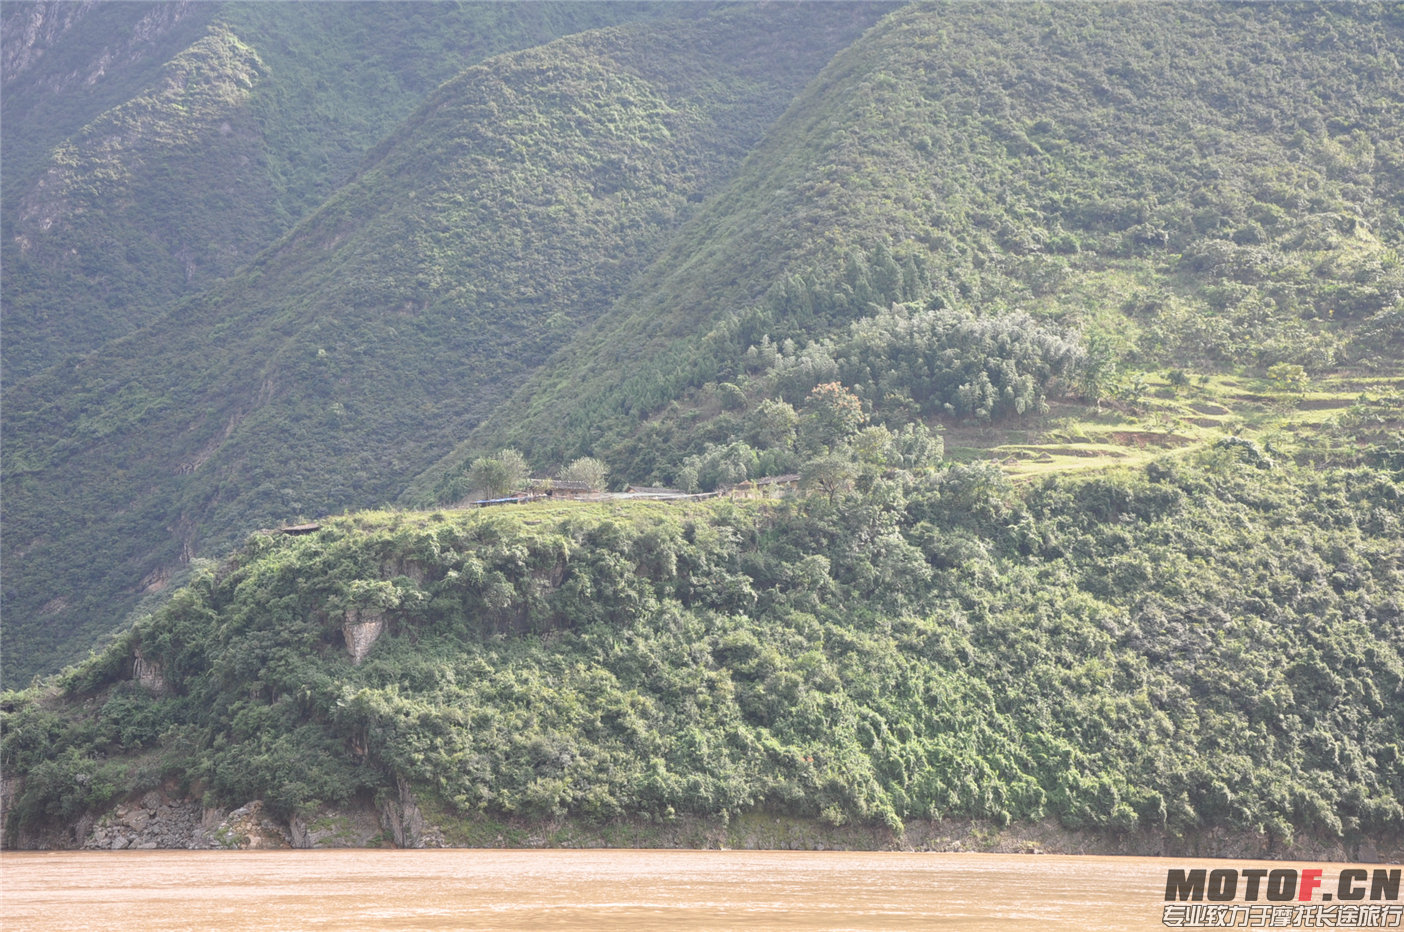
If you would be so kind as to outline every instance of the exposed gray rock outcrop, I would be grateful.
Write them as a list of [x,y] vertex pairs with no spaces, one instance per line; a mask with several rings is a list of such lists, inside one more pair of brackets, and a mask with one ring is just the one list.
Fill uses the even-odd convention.
[[156,791],[150,791],[137,801],[120,804],[95,820],[90,818],[76,827],[75,834],[84,849],[112,850],[145,849],[191,849],[212,847],[202,819],[204,814],[199,804],[184,800],[173,800]]
[[388,834],[377,817],[377,813],[368,809],[352,808],[347,809],[327,807],[307,817],[295,816],[289,822],[289,837],[294,848],[361,848],[379,846]]
[[169,690],[169,685],[164,676],[162,664],[146,659],[138,648],[133,659],[133,678],[145,689],[154,695],[165,695]]
[[446,846],[441,830],[426,821],[410,787],[402,777],[398,781],[398,798],[384,800],[381,805],[381,822],[396,847],[411,848],[437,848]]
[[348,652],[354,663],[359,664],[384,631],[385,623],[384,612],[375,609],[349,608],[342,626],[342,630]]
[[253,801],[229,813],[209,834],[212,843],[210,847],[248,849],[275,849],[294,847],[288,828],[267,815],[262,801]]

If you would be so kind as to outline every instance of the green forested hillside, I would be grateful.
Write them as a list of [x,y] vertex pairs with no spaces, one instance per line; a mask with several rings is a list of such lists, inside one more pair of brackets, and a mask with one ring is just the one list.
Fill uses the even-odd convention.
[[[1320,374],[1342,366],[1398,370],[1402,341],[1404,172],[1397,12],[1380,7],[1071,5],[1001,7],[964,4],[907,8],[892,15],[841,54],[801,96],[738,175],[639,279],[619,306],[566,348],[464,445],[465,451],[509,443],[550,463],[590,450],[613,459],[623,471],[669,482],[692,438],[671,437],[681,421],[665,407],[712,382],[747,384],[745,351],[762,340],[807,342],[910,299],[989,315],[1019,309],[1081,333],[1095,364],[1087,395],[1110,394],[1119,370],[1267,368],[1282,362]],[[454,469],[452,457],[420,489]],[[663,437],[640,425],[655,414]]]
[[[1207,833],[1229,831],[1272,853],[1400,849],[1404,445],[1404,86],[1400,11],[1384,5],[238,4],[5,6],[3,646],[0,673],[11,688],[99,649],[85,663],[2,699],[12,838],[80,820],[150,787],[226,808],[260,797],[283,820],[413,795],[462,841],[505,819],[727,820],[761,814],[888,829],[954,816],[996,827],[1041,822],[1190,852]],[[536,504],[506,513],[456,511],[493,465],[554,476],[578,457],[611,482],[754,494],[766,475],[777,500]],[[249,533],[302,518],[323,524],[306,538]]]
[[391,4],[286,4],[282,3],[114,4],[14,3],[6,6],[4,257],[7,278],[4,364],[9,377],[31,374],[75,354],[85,353],[168,312],[173,303],[246,265],[348,178],[371,148],[389,134],[438,84],[485,57],[594,27],[679,13],[662,4],[590,3],[506,5],[408,2]]
[[[1400,23],[1385,7],[1050,7],[922,6],[898,11],[858,38],[885,8],[831,6],[699,8],[493,59],[435,90],[314,213],[244,269],[90,356],[6,385],[7,559],[8,675],[50,668],[148,588],[157,589],[190,558],[282,518],[401,500],[453,499],[474,457],[513,444],[545,471],[588,453],[607,460],[617,481],[685,484],[692,472],[743,479],[750,465],[797,468],[801,452],[753,444],[762,407],[835,379],[853,387],[873,421],[896,430],[915,415],[929,426],[1039,425],[1056,399],[1138,398],[1148,374],[1299,366],[1312,378],[1343,368],[1394,373],[1401,348],[1399,72],[1391,63]],[[1026,313],[1050,340],[1081,345],[1031,387],[986,371],[978,346],[959,379],[937,392],[929,368],[950,341],[934,320]],[[318,57],[296,54],[295,88],[257,141],[269,168],[257,185],[294,217],[350,167],[300,168],[292,127],[317,122]],[[29,302],[57,302],[65,333],[98,321],[81,303],[130,279],[145,294],[163,289],[147,264],[95,263],[100,281],[32,279],[35,263],[6,264],[6,332],[29,333]],[[406,95],[433,78],[393,50],[435,29],[414,5],[397,5],[384,37]],[[360,26],[315,8],[301,28],[263,31],[307,38],[333,63]],[[891,347],[914,313],[932,343],[893,373],[867,349],[845,362],[842,342]],[[256,44],[208,36],[166,65],[167,78],[204,53],[252,63]],[[572,6],[572,14],[510,22],[485,46],[594,15]],[[364,121],[334,107],[318,145],[331,149]],[[157,107],[159,95],[102,110],[90,128]],[[237,228],[228,212],[179,208],[182,222]],[[264,82],[193,84],[258,100]],[[1025,396],[1007,406],[959,402],[998,388]],[[258,18],[296,14],[233,6],[256,34]],[[222,197],[194,176],[171,190]],[[503,17],[502,7],[472,7],[473,16]],[[130,253],[146,240],[111,234]]]
[[438,88],[335,194],[280,242],[235,275],[100,351],[5,386],[7,677],[51,668],[115,623],[143,590],[159,589],[185,561],[287,517],[391,501],[410,478],[441,456],[552,351],[611,303],[687,215],[721,183],[799,88],[882,9],[875,5],[742,7],[587,33],[476,65]]
[[991,466],[869,472],[853,491],[774,502],[525,506],[510,512],[360,514],[332,520],[308,537],[257,536],[105,651],[43,689],[7,696],[3,767],[26,775],[9,831],[27,833],[164,784],[226,809],[259,798],[279,817],[315,821],[325,806],[345,808],[412,789],[449,839],[492,838],[506,818],[667,821],[692,816],[719,823],[756,812],[818,820],[822,825],[881,824],[897,834],[926,820],[970,816],[994,827],[1045,820],[1113,841],[1140,833],[1146,850],[1190,853],[1215,829],[1247,853],[1397,851],[1404,825],[1404,682],[1399,597],[1404,588],[1400,476],[1365,469],[1319,474],[1225,449],[1128,472],[1014,488]]

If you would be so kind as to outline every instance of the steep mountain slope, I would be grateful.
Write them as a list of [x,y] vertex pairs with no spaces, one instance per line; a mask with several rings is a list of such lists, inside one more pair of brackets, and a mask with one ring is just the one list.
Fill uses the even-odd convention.
[[117,612],[195,553],[287,516],[386,502],[506,397],[524,375],[614,300],[695,206],[720,185],[798,90],[840,49],[884,11],[877,5],[743,7],[591,33],[492,60],[443,85],[328,203],[242,273],[102,351],[11,386],[7,392],[6,677],[52,667],[81,641],[117,622]]
[[[743,352],[760,338],[810,340],[904,299],[990,312],[1020,308],[1081,331],[1097,345],[1105,375],[1121,364],[1142,368],[1301,365],[1318,372],[1343,364],[1394,367],[1404,346],[1404,270],[1399,257],[1404,211],[1404,151],[1399,142],[1404,90],[1396,56],[1404,23],[1386,7],[1061,5],[1007,9],[976,5],[920,6],[894,13],[837,58],[796,102],[729,187],[700,212],[614,309],[542,370],[458,451],[458,460],[510,443],[548,464],[593,451],[633,478],[670,481],[692,439],[670,437],[677,413],[659,417],[661,433],[639,434],[641,422],[710,381],[744,380]],[[924,272],[920,289],[882,287],[860,261],[877,248]],[[447,473],[456,472],[453,457],[414,485],[421,497]]]
[[[66,137],[159,79],[162,66],[198,39],[207,30],[221,8],[218,3],[136,3],[120,4],[35,2],[6,4],[0,26],[0,79],[4,92],[0,107],[8,131],[3,144],[7,171],[26,178],[39,171],[47,154]],[[6,199],[14,195],[14,188],[7,184]]]
[[14,3],[6,5],[4,101],[6,183],[4,197],[7,337],[3,357],[8,378],[34,373],[72,353],[84,353],[159,316],[173,302],[236,270],[274,241],[350,175],[362,158],[442,81],[493,54],[616,22],[697,12],[643,4],[408,4],[165,3],[129,4]]
[[[1391,372],[1404,348],[1400,120],[1399,15],[1386,7],[918,6],[887,15],[882,6],[690,8],[684,17],[596,32],[491,60],[443,86],[323,206],[251,266],[98,353],[6,387],[6,676],[50,668],[80,639],[113,625],[143,590],[159,591],[186,560],[272,521],[393,500],[455,500],[474,456],[513,443],[546,470],[587,452],[608,459],[618,480],[685,483],[686,476],[743,478],[762,463],[794,469],[795,449],[749,449],[769,404],[800,404],[817,385],[843,381],[873,423],[897,430],[914,417],[934,427],[1038,416],[1055,394],[1135,396],[1135,376],[1148,370],[1297,367],[1312,375],[1343,365]],[[963,358],[970,381],[945,385],[933,362],[1002,332],[1052,353],[1044,359]],[[191,48],[228,63],[248,58],[233,27],[213,23]],[[44,292],[20,270],[6,287],[27,300]],[[901,365],[883,356],[916,334]],[[198,210],[190,223],[220,223]]]

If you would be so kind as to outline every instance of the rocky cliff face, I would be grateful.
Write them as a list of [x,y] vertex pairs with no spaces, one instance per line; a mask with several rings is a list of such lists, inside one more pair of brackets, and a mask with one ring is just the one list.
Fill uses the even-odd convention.
[[1319,861],[1396,862],[1404,852],[1404,835],[1373,843],[1300,836],[1285,845],[1266,836],[1211,829],[1178,839],[1152,830],[1113,835],[1069,830],[1053,820],[1007,825],[964,819],[909,822],[900,834],[887,827],[855,824],[835,826],[816,820],[754,812],[729,821],[683,816],[664,824],[646,819],[618,819],[602,824],[570,819],[475,818],[439,825],[426,815],[409,784],[400,779],[396,795],[355,807],[325,808],[284,822],[272,816],[258,800],[231,810],[202,808],[197,802],[156,791],[123,802],[100,816],[86,815],[75,824],[20,837],[15,847],[30,849],[140,850],[159,849],[305,849],[387,847],[418,848],[475,847],[557,848],[600,847],[809,850],[870,850],[1285,859]]
[[[443,832],[425,816],[409,783],[399,779],[396,795],[350,807],[323,807],[314,813],[297,815],[285,821],[272,815],[260,800],[252,801],[232,810],[204,807],[197,801],[173,791],[153,790],[119,803],[102,813],[87,813],[70,825],[51,824],[38,831],[20,833],[11,847],[23,850],[79,849],[90,850],[215,849],[253,850],[258,849],[377,847],[434,848],[447,846]],[[0,782],[0,833],[9,801],[23,788],[17,779]]]
[[[91,0],[76,2],[48,0],[44,2],[7,4],[0,26],[0,72],[7,91],[24,90],[58,94],[77,88],[91,88],[100,84],[114,68],[130,65],[164,52],[157,43],[197,10],[191,0],[145,4],[123,16],[121,27],[108,31],[96,54],[60,60],[49,53],[61,46],[68,35],[91,26],[94,12],[103,5]],[[200,15],[209,13],[212,3]]]
[[[92,0],[77,2],[46,2],[9,4],[3,20],[3,39],[0,43],[0,74],[8,82],[34,69],[42,61],[46,53],[82,22],[98,4]],[[47,78],[48,89],[57,92],[76,82],[91,85],[98,82],[114,61],[133,59],[145,54],[146,47],[189,13],[193,4],[188,0],[181,2],[147,4],[149,9],[136,21],[128,34],[111,35],[109,43],[98,56],[88,59],[84,67],[54,73]]]
[[3,17],[3,29],[0,33],[0,74],[7,83],[27,71],[43,57],[45,50],[70,29],[93,6],[92,2],[69,3],[48,2],[29,4],[13,4]]
[[71,825],[51,825],[37,832],[20,833],[12,847],[24,850],[264,849],[374,847],[387,843],[408,847],[442,846],[442,838],[426,827],[412,796],[402,792],[400,800],[383,806],[349,810],[326,808],[310,816],[283,821],[271,815],[258,799],[232,810],[204,807],[197,801],[174,794],[154,790],[118,804],[100,815],[86,814]]
[[380,821],[397,847],[419,848],[432,847],[445,847],[445,840],[441,830],[426,820],[411,789],[402,777],[398,781],[398,799],[384,801],[380,808]]
[[384,631],[385,623],[384,613],[379,610],[351,608],[347,613],[342,629],[347,649],[354,663],[359,664]]

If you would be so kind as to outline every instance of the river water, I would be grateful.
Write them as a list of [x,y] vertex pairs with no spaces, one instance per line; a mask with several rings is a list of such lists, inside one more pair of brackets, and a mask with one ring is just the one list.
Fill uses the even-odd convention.
[[462,849],[208,852],[7,852],[0,856],[0,927],[6,931],[227,929],[350,930],[710,930],[927,929],[984,932],[988,930],[1161,930],[1167,868],[1217,867],[1225,862],[1138,858],[870,852],[813,852]]

